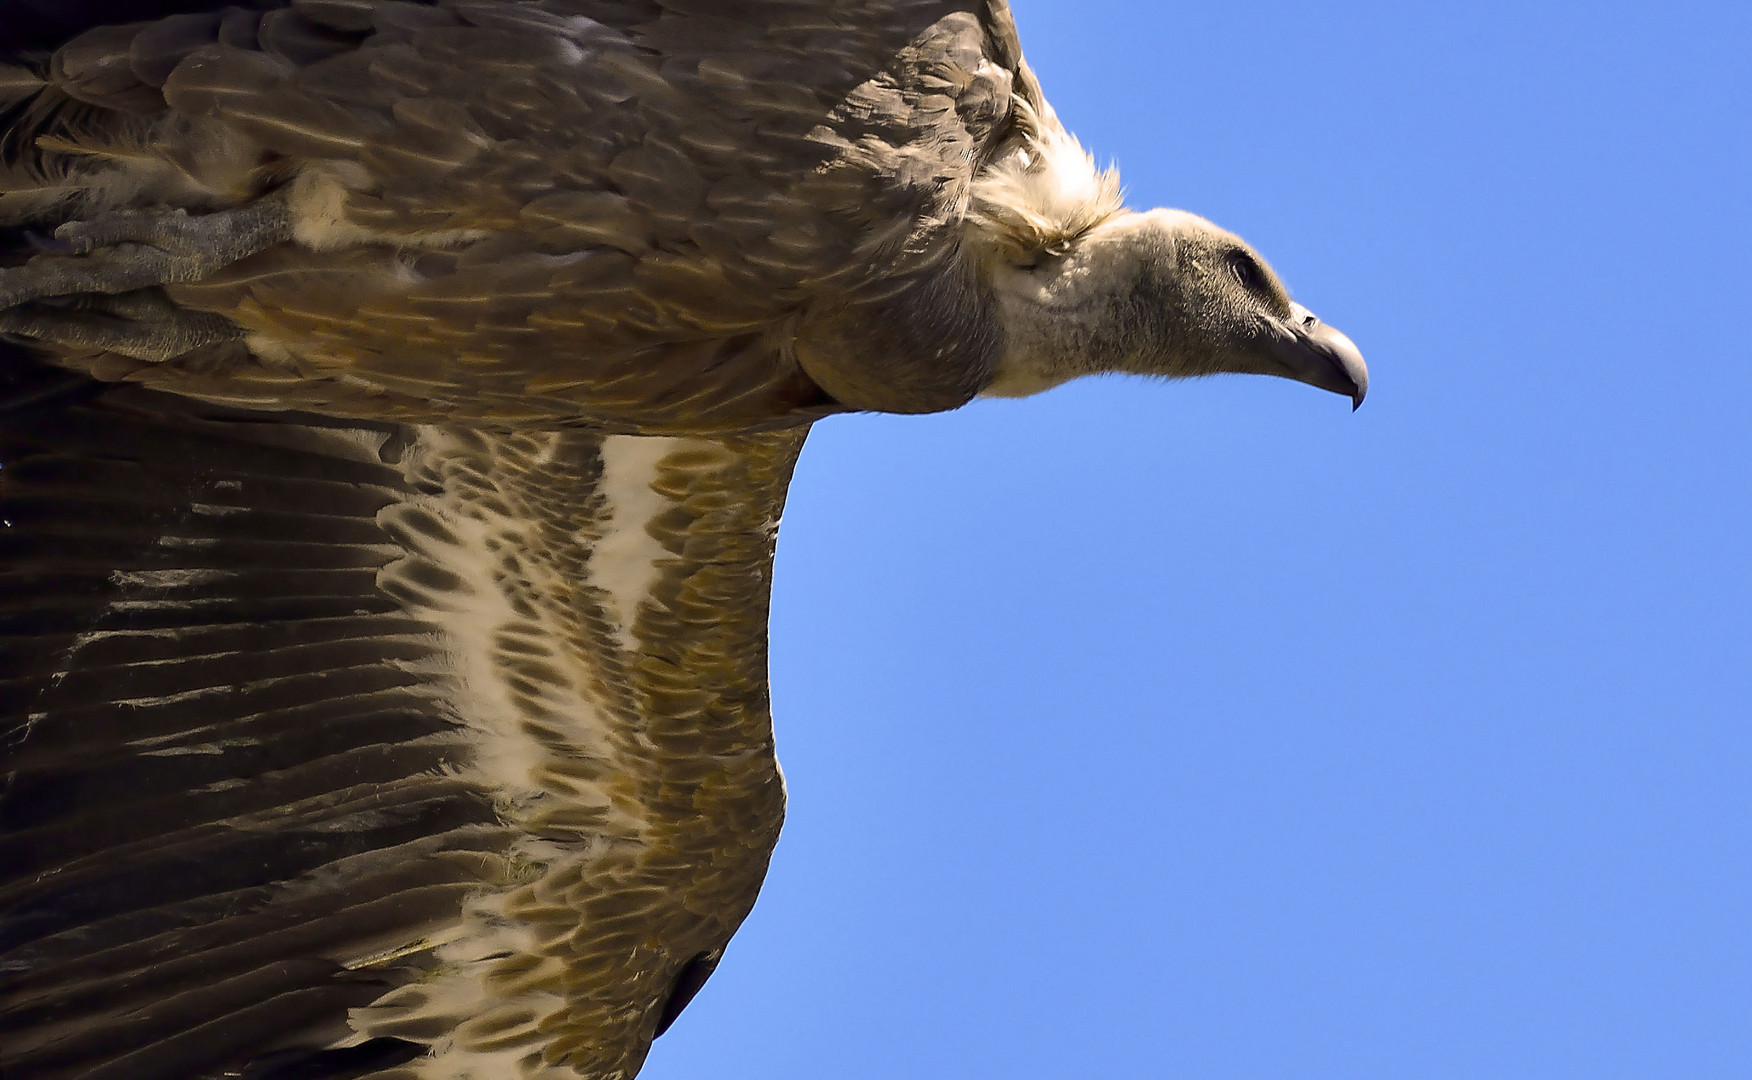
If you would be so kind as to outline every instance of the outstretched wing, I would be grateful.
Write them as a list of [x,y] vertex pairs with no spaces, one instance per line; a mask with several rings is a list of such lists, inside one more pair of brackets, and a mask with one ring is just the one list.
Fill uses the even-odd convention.
[[783,813],[765,686],[765,624],[775,529],[801,430],[723,440],[413,428],[224,410],[129,387],[107,387],[7,358],[0,427],[0,1072],[21,1077],[343,1077],[402,1067],[404,1076],[624,1076],[636,1071],[656,1030],[692,994],[754,901]]
[[[1,328],[64,344],[85,370],[233,403],[414,419],[467,415],[511,423],[570,417],[642,431],[716,431],[802,422],[843,408],[928,411],[962,405],[988,381],[999,335],[959,239],[973,178],[1013,125],[1013,87],[1023,71],[1005,6],[988,0],[527,0],[443,0],[425,5],[383,0],[285,0],[265,14],[239,7],[90,32],[0,80],[42,90],[22,115],[0,181],[0,220],[51,228],[72,213],[97,222],[88,236],[107,262],[76,250],[61,270],[50,250],[36,275],[0,274]],[[162,284],[179,310],[224,316],[223,324],[130,306],[87,312],[30,309],[33,300]],[[103,212],[187,209],[196,219],[104,221]],[[272,222],[226,213],[272,200]]]

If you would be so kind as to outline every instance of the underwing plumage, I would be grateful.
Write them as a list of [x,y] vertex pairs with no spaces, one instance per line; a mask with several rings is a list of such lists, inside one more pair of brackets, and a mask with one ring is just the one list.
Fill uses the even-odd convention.
[[0,746],[0,1069],[34,1077],[627,1077],[708,976],[757,894],[784,810],[765,685],[765,626],[774,541],[789,475],[810,423],[840,411],[932,412],[1106,371],[1182,377],[1229,371],[1285,375],[1362,401],[1368,376],[1354,345],[1301,307],[1241,240],[1183,211],[1134,212],[1058,121],[1026,64],[1002,0],[256,0],[250,3],[0,0]]
[[264,1054],[279,1061],[398,1040],[421,1051],[420,1075],[540,1075],[547,1054],[556,1074],[612,1075],[637,1068],[676,979],[723,944],[752,904],[783,812],[765,692],[765,611],[776,519],[801,431],[702,439],[392,426],[232,411],[144,391],[79,383],[36,402],[22,389],[0,435],[7,569],[0,583],[7,732],[3,1013],[5,1065],[21,1075],[78,1076],[108,1063],[122,1075],[215,1075]]

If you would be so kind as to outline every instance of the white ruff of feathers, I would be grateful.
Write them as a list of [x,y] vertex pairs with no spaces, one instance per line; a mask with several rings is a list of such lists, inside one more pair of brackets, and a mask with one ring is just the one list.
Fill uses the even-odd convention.
[[1019,96],[1013,101],[1024,136],[1019,146],[990,163],[971,185],[967,221],[974,235],[1016,262],[1030,263],[1041,257],[1062,254],[1077,239],[1124,209],[1118,171],[1098,168],[1092,156],[1064,129],[1048,105],[1040,113]]

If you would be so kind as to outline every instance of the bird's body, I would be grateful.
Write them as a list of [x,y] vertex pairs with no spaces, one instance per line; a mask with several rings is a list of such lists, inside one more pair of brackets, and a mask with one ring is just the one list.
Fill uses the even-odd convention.
[[783,814],[765,686],[765,618],[774,537],[790,471],[810,421],[843,410],[931,412],[1101,371],[1286,374],[1361,399],[1365,378],[1356,350],[1297,305],[1243,243],[1188,213],[1131,213],[1041,98],[1002,3],[634,0],[295,0],[75,21],[25,0],[0,75],[8,131],[0,145],[0,331],[37,344],[54,367],[6,355],[0,498],[8,555],[0,576],[0,679],[7,690],[0,1068],[41,1077],[627,1076],[705,976],[753,902]]
[[[246,402],[419,417],[468,413],[496,420],[578,419],[648,430],[793,425],[845,406],[923,411],[957,407],[980,390],[997,362],[998,333],[980,297],[963,224],[978,166],[1022,140],[1012,99],[1016,62],[1000,63],[1010,33],[954,3],[839,5],[829,19],[807,6],[754,21],[646,4],[337,4],[300,1],[270,12],[192,13],[155,24],[88,35],[62,47],[48,74],[67,101],[59,111],[37,105],[47,142],[20,156],[7,206],[50,204],[88,218],[116,206],[171,206],[207,216],[278,199],[285,238],[167,290],[179,305],[225,315],[243,336],[165,358],[106,361],[103,372]],[[89,133],[70,115],[108,106],[116,120]]]

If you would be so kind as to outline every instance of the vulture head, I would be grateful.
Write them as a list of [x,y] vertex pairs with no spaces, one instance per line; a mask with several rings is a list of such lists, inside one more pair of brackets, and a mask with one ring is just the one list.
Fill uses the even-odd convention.
[[1269,265],[1239,237],[1196,215],[1166,208],[1135,213],[1120,206],[1117,177],[1097,169],[1093,160],[1048,114],[1022,151],[998,162],[976,183],[970,223],[985,254],[981,264],[1004,334],[993,376],[982,392],[992,396],[1028,396],[1082,375],[1115,372],[1175,378],[1230,373],[1277,375],[1343,394],[1359,406],[1367,392],[1368,374],[1361,354],[1349,338],[1294,301]]
[[1265,261],[1236,236],[1191,213],[1161,209],[1140,213],[1120,212],[1058,251],[1025,261],[996,260],[990,279],[1006,333],[998,371],[985,393],[998,396],[1030,395],[1081,375],[1109,372],[1178,377],[1233,373],[1279,375],[1349,396],[1356,407],[1365,397],[1369,377],[1361,354],[1349,338],[1294,301]]

